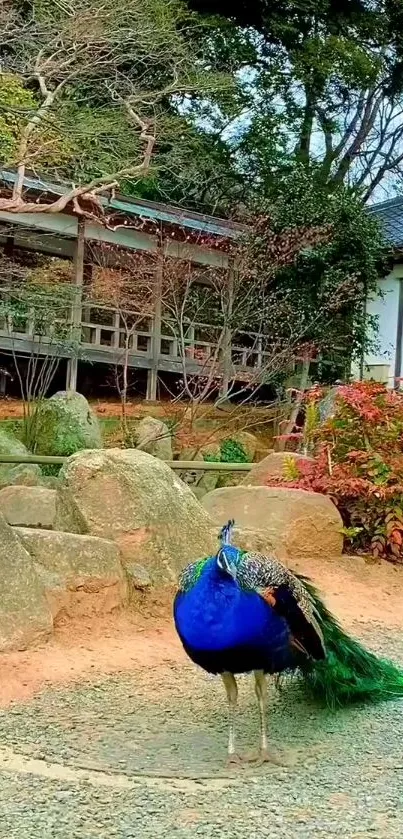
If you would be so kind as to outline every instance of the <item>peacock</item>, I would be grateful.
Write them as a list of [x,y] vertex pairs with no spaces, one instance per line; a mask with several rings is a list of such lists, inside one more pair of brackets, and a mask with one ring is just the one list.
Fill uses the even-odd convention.
[[175,626],[186,653],[192,661],[209,673],[221,675],[227,696],[229,714],[228,763],[243,762],[236,749],[235,722],[238,693],[236,675],[253,671],[260,723],[260,743],[257,758],[261,763],[279,759],[269,750],[266,719],[267,693],[267,675],[277,676],[289,672],[299,673],[314,696],[333,708],[357,701],[377,701],[403,696],[403,672],[390,662],[378,658],[345,633],[327,608],[310,580],[290,570],[275,558],[255,552],[241,550],[231,543],[235,524],[232,519],[221,529],[219,550],[216,555],[191,563],[182,571],[174,603]]

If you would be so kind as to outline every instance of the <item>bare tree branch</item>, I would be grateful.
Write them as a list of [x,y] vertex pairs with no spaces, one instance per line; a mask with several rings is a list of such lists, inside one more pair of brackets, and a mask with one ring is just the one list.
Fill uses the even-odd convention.
[[[28,8],[17,12],[14,6],[0,10],[0,19],[5,41],[13,41],[2,69],[12,83],[19,84],[22,91],[36,91],[27,95],[32,104],[21,110],[10,130],[17,146],[13,157],[3,168],[17,169],[12,195],[2,193],[0,199],[0,209],[13,213],[59,213],[71,205],[74,212],[92,218],[92,213],[85,204],[104,191],[118,185],[121,179],[141,179],[150,168],[162,114],[174,97],[208,92],[228,86],[229,80],[212,73],[196,70],[190,45],[191,33],[186,12],[173,0],[102,0],[78,0],[70,7],[47,8],[46,14],[36,17]],[[24,182],[27,165],[34,160],[49,171],[49,132],[62,147],[60,153],[72,157],[71,163],[66,165],[70,172],[74,171],[76,101],[88,97],[89,116],[91,120],[91,100],[102,101],[123,123],[118,139],[126,137],[126,145],[121,155],[115,154],[114,165],[92,167],[93,177],[84,166],[85,177],[78,177],[64,193],[51,200],[30,201],[24,196]]]
[[335,183],[343,181],[349,169],[374,125],[382,103],[383,97],[383,93],[372,91],[368,94],[360,125],[356,135],[340,161],[333,177]]

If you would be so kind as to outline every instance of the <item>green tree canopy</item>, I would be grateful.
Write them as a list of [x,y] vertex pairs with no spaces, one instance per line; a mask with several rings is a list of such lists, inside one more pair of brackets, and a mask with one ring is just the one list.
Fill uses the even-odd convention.
[[[270,197],[259,206],[255,222],[246,238],[243,248],[249,270],[259,275],[262,285],[261,330],[279,346],[294,347],[294,351],[306,345],[316,354],[323,356],[330,367],[330,379],[335,370],[347,370],[352,360],[360,360],[363,351],[369,348],[376,323],[366,310],[365,302],[368,295],[377,293],[378,278],[386,269],[385,242],[376,219],[367,213],[360,200],[342,185],[329,193],[324,183],[298,163],[292,173],[279,177]],[[273,270],[274,259],[268,259],[273,236],[285,237],[305,230],[327,230],[329,234],[296,249],[296,258]]]
[[223,139],[232,152],[234,197],[239,197],[239,172],[243,175],[244,193],[269,191],[275,177],[298,161],[317,172],[330,187],[344,182],[367,201],[382,188],[392,191],[401,184],[403,157],[403,73],[402,69],[403,16],[401,0],[283,0],[271,2],[256,0],[250,3],[231,4],[226,0],[188,0],[189,7],[201,15],[201,37],[206,39],[220,67],[233,75],[237,87],[229,108],[216,97],[210,100],[210,114],[200,114],[198,103],[195,109],[195,119],[216,141],[218,149]]

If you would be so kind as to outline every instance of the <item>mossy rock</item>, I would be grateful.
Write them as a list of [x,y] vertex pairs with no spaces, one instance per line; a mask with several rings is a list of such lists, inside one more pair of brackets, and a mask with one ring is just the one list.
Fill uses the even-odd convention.
[[99,449],[103,447],[100,423],[83,395],[73,392],[59,392],[44,402],[40,409],[36,438],[36,452],[43,455],[68,456],[85,449]]
[[0,454],[20,456],[27,456],[29,452],[25,445],[11,433],[0,426]]
[[27,463],[22,463],[18,464],[0,464],[0,488],[7,486],[40,486],[42,479],[42,472],[40,468],[37,464]]
[[[39,484],[42,475],[40,467],[35,464],[13,463],[0,463],[0,488],[11,485],[18,485],[35,486]],[[0,454],[19,456],[28,456],[30,453],[24,444],[10,432],[0,427]]]
[[145,416],[138,424],[136,431],[136,446],[143,451],[161,459],[169,461],[173,459],[172,438],[169,428],[167,424],[151,416]]

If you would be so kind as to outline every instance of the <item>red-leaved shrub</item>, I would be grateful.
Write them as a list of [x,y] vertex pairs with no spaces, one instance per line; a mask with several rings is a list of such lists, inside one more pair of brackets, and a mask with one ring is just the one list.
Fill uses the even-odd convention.
[[[292,467],[294,474],[285,476],[279,481],[284,485],[327,494],[332,497],[342,516],[347,547],[356,552],[367,552],[403,563],[403,395],[376,383],[363,382],[339,387],[336,394],[332,414],[325,422],[319,423],[313,434],[315,453],[314,462],[299,462]],[[318,399],[321,394],[307,394],[308,403]],[[271,483],[278,483],[279,479],[272,479]]]

